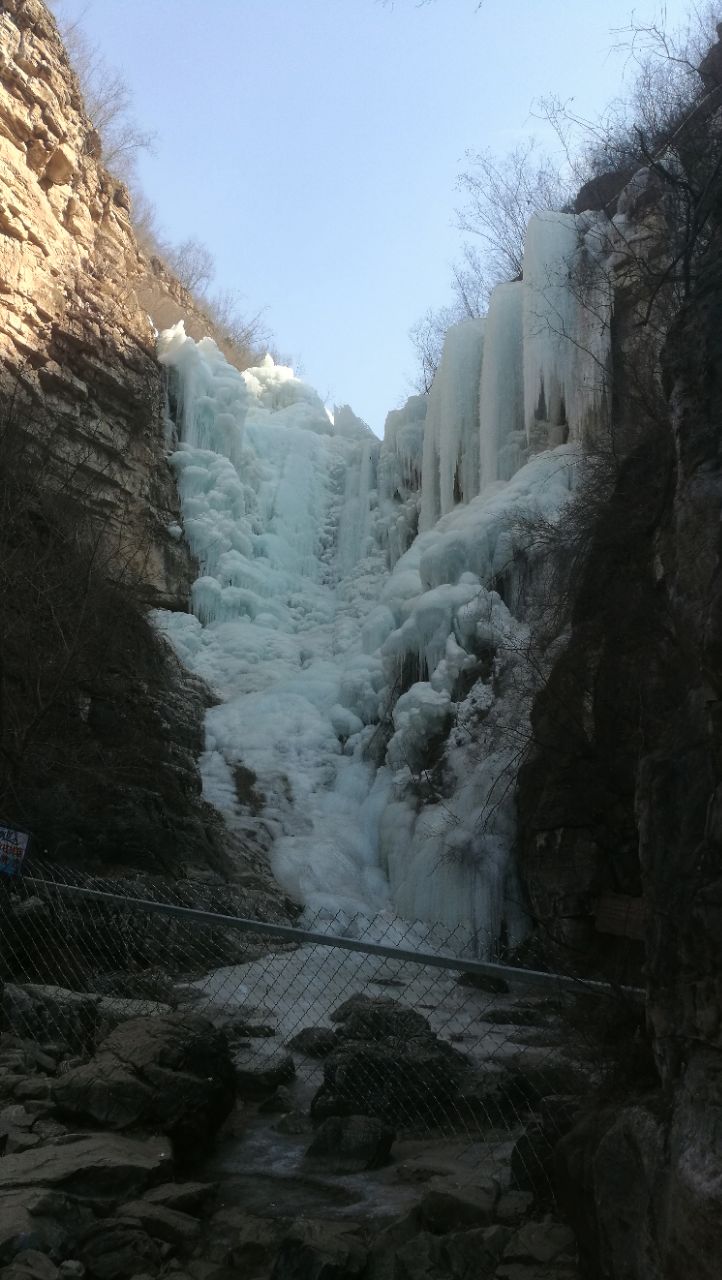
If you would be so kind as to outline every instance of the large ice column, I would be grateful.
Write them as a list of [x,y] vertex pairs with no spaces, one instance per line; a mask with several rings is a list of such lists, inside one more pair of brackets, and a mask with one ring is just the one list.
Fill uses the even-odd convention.
[[379,473],[379,495],[382,500],[403,499],[408,493],[420,490],[425,426],[428,407],[428,396],[416,395],[408,398],[400,409],[392,410],[387,415],[381,449]]
[[380,451],[378,469],[379,519],[377,526],[378,535],[387,554],[389,567],[393,566],[410,545],[418,530],[418,516],[421,493],[424,434],[428,397],[423,395],[409,397],[401,409],[390,411],[386,419],[384,436]]
[[450,511],[460,502],[467,502],[479,492],[479,386],[485,326],[485,320],[469,320],[448,329],[441,360],[429,396],[424,442],[420,528],[424,530],[431,528],[438,518]]
[[523,307],[524,287],[521,281],[499,284],[492,293],[486,321],[480,392],[480,489],[499,480],[508,480],[523,464],[527,455],[524,409],[523,352]]
[[585,249],[583,239],[588,222],[573,215],[550,212],[534,216],[529,223],[525,244],[523,337],[524,357],[524,408],[527,437],[532,451],[569,440],[584,441],[604,427],[608,412],[611,291],[606,275]]
[[365,422],[356,416],[348,405],[334,406],[334,435],[348,444],[345,451],[343,489],[338,521],[336,572],[338,579],[350,574],[355,565],[370,552],[372,544],[372,500],[376,488],[380,442]]

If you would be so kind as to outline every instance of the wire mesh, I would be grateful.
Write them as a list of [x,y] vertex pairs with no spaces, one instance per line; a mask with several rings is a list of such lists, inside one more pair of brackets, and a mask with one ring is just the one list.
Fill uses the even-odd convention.
[[532,974],[524,968],[481,971],[473,957],[488,951],[488,942],[465,929],[405,923],[392,916],[304,915],[293,922],[277,899],[253,897],[255,919],[244,924],[239,917],[249,904],[243,886],[205,881],[164,881],[143,875],[107,877],[36,863],[17,879],[0,881],[0,970],[5,1050],[0,1067],[35,1046],[29,1069],[60,1076],[83,1065],[116,1026],[133,1018],[160,1017],[176,1011],[201,1015],[223,1031],[232,1048],[237,1086],[244,1097],[319,1125],[329,1118],[362,1115],[381,1121],[397,1134],[478,1143],[510,1164],[515,1186],[550,1195],[549,1161],[555,1140],[581,1099],[603,1086],[608,1071],[589,1006],[612,1001],[615,1020],[626,1003],[635,1010],[635,995],[592,986],[575,997],[568,975],[539,976],[540,956]]

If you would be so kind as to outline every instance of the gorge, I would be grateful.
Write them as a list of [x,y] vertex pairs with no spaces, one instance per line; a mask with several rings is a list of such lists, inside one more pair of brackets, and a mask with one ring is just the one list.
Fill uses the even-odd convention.
[[[712,43],[674,138],[587,183],[567,212],[536,212],[528,223],[522,277],[496,286],[486,316],[451,327],[431,390],[389,413],[382,441],[345,405],[329,413],[314,390],[271,357],[241,371],[206,337],[200,308],[167,267],[137,244],[126,187],[108,173],[53,18],[41,0],[5,0],[0,13],[0,349],[2,403],[0,568],[7,602],[0,630],[1,790],[4,820],[34,833],[39,862],[116,874],[205,877],[254,919],[298,918],[339,934],[404,926],[456,929],[459,954],[480,958],[540,956],[563,972],[645,987],[645,1015],[634,1034],[651,1072],[586,1105],[555,1151],[560,1196],[599,1276],[639,1280],[719,1275],[722,1180],[720,817],[722,282],[720,278],[722,45]],[[638,933],[602,928],[609,901],[642,922]]]

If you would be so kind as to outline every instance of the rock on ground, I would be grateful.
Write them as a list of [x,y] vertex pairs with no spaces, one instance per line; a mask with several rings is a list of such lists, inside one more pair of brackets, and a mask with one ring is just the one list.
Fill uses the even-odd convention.
[[381,1121],[372,1117],[360,1115],[330,1117],[321,1124],[307,1150],[307,1157],[323,1160],[327,1168],[332,1168],[337,1171],[352,1172],[380,1168],[388,1162],[395,1135],[393,1131]]
[[225,1035],[204,1019],[187,1015],[174,1014],[164,1017],[132,1020],[119,1025],[103,1042],[92,1060],[53,1081],[52,1098],[62,1115],[82,1120],[90,1120],[116,1130],[144,1127],[170,1135],[179,1154],[202,1150],[231,1110],[235,1099],[235,1077]]
[[171,1148],[167,1138],[131,1138],[115,1134],[102,1133],[80,1138],[75,1142],[60,1146],[46,1146],[16,1155],[7,1156],[0,1160],[0,1196],[31,1189],[60,1191],[86,1202],[108,1207],[141,1193],[154,1183],[166,1179],[172,1168]]

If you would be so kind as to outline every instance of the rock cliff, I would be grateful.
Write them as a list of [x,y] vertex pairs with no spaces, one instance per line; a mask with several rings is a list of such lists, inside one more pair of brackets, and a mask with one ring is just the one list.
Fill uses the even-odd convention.
[[[561,949],[605,965],[614,976],[647,984],[646,1021],[658,1078],[630,1073],[610,1107],[587,1118],[560,1144],[560,1169],[582,1238],[587,1238],[589,1274],[647,1280],[718,1276],[721,1256],[722,1146],[720,1142],[722,1011],[720,761],[722,642],[720,511],[722,507],[722,294],[719,165],[708,179],[707,232],[655,365],[654,396],[641,413],[630,386],[629,316],[618,306],[615,365],[618,370],[614,414],[621,449],[608,494],[590,520],[590,543],[582,575],[575,584],[569,638],[533,708],[535,750],[520,773],[521,866],[532,909]],[[642,928],[626,928],[622,916],[611,934],[595,928],[595,909],[606,896]],[[688,139],[692,173],[701,170],[706,128],[712,148],[719,119],[712,114]],[[720,65],[718,45],[702,69]]]
[[153,598],[172,607],[185,601],[190,568],[187,548],[168,533],[178,512],[175,486],[165,459],[162,374],[155,359],[153,326],[138,294],[154,273],[136,244],[130,221],[128,191],[100,163],[100,141],[87,115],[52,16],[39,0],[7,0],[0,14],[0,357],[4,414],[23,415],[30,425],[41,415],[56,424],[52,452],[77,456],[85,482],[84,499],[90,498],[99,514],[123,532],[123,543]]
[[[194,567],[187,544],[179,538],[177,487],[168,464],[163,373],[155,358],[155,329],[148,310],[195,311],[190,297],[163,266],[144,257],[132,230],[127,189],[102,166],[100,141],[87,114],[54,20],[41,0],[7,0],[0,9],[0,477],[2,590],[15,596],[15,611],[0,624],[0,813],[3,819],[33,831],[37,852],[169,869],[207,863],[227,869],[227,834],[218,816],[202,802],[197,768],[208,691],[188,677],[142,617],[149,604],[185,610]],[[77,580],[87,573],[88,586],[77,594]]]

